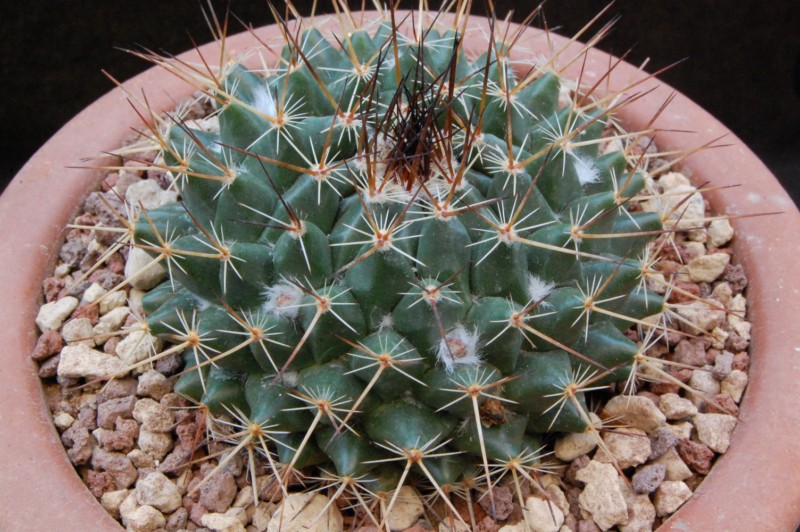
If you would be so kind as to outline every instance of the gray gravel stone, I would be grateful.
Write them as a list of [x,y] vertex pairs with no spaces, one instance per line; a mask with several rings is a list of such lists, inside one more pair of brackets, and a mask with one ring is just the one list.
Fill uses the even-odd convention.
[[661,484],[664,480],[666,475],[666,465],[662,464],[648,464],[638,469],[636,473],[632,477],[632,485],[635,492],[642,494],[654,492]]

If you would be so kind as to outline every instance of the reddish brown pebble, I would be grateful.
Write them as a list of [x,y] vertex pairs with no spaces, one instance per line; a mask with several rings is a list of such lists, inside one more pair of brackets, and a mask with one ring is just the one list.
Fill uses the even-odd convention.
[[738,416],[739,408],[733,399],[728,394],[718,394],[714,396],[714,401],[712,402],[706,401],[706,413],[715,413],[731,415],[735,417]]
[[706,475],[710,470],[712,461],[714,454],[712,450],[704,444],[685,439],[680,441],[677,445],[677,450],[680,457],[690,469],[699,474]]
[[77,418],[75,422],[78,426],[83,427],[91,431],[97,428],[97,413],[96,409],[89,406],[82,406],[79,411]]
[[205,483],[201,486],[199,494],[199,502],[209,510],[215,512],[224,512],[229,508],[236,496],[237,490],[235,479],[231,473],[223,469],[221,469],[205,480]]
[[62,338],[58,331],[49,330],[40,336],[34,349],[31,355],[31,359],[38,361],[44,360],[61,351],[63,344]]
[[734,355],[732,369],[746,372],[749,368],[750,362],[749,354],[745,352],[741,352]]
[[121,255],[115,253],[108,258],[105,263],[106,268],[110,271],[117,274],[121,274],[124,272],[125,262]]
[[662,382],[654,383],[650,385],[650,391],[654,394],[659,396],[670,393],[679,393],[681,387],[677,384],[671,381]]
[[702,367],[706,362],[706,354],[702,342],[683,339],[675,346],[673,358],[674,362],[695,367]]
[[695,300],[700,297],[701,292],[700,288],[697,284],[684,281],[676,280],[673,283],[677,289],[670,292],[668,300],[671,303],[687,303]]
[[87,470],[84,479],[91,493],[98,499],[105,493],[116,490],[116,486],[112,475],[107,472],[99,472],[91,469]]
[[[495,487],[492,491],[492,498],[488,495],[481,498],[479,503],[487,514],[497,520],[502,521],[508,518],[514,506],[514,500],[511,491],[508,487]],[[494,513],[492,510],[492,503],[494,503]]]
[[192,454],[190,450],[188,450],[183,447],[178,445],[166,456],[158,466],[158,470],[166,474],[175,472],[178,468],[186,463],[190,459]]
[[578,522],[577,528],[577,532],[601,532],[601,530],[593,520],[587,520],[585,519]]
[[139,431],[139,425],[135,420],[131,419],[117,418],[115,424],[115,431],[104,431],[100,432],[100,443],[106,450],[124,452],[126,453],[132,450],[138,437]]
[[45,300],[47,303],[55,301],[65,286],[65,280],[55,277],[48,277],[42,283]]
[[56,355],[48,359],[44,362],[41,365],[38,372],[39,377],[43,379],[48,378],[55,377],[57,374],[57,370],[60,360],[60,355]]
[[744,351],[749,345],[749,341],[745,339],[740,336],[735,332],[731,331],[725,343],[726,350],[733,352],[737,352]]
[[125,398],[136,394],[138,381],[133,378],[121,378],[112,380],[105,384],[98,396],[98,404],[102,403],[110,399]]
[[681,263],[671,260],[660,260],[659,263],[659,268],[661,273],[667,278],[674,274],[683,266]]
[[489,517],[490,516],[486,516],[476,524],[476,532],[498,532],[502,526]]
[[189,517],[191,521],[195,524],[199,526],[203,526],[202,517],[210,512],[206,509],[203,505],[198,503],[194,503],[189,510]]
[[106,290],[110,290],[124,281],[124,275],[110,271],[106,268],[100,268],[92,273],[89,278],[89,283],[96,283]]
[[730,284],[732,290],[735,295],[742,292],[747,285],[748,281],[745,275],[743,267],[739,264],[734,265],[729,264],[724,267],[722,279]]
[[106,176],[101,185],[103,192],[106,192],[113,188],[116,183],[119,179],[119,175],[118,172],[109,172]]
[[115,336],[110,338],[104,343],[103,348],[103,352],[107,354],[115,354],[117,345],[119,344],[121,340],[119,336]]
[[575,514],[571,513],[565,516],[565,520],[562,526],[565,527],[571,531],[574,532],[577,530],[578,520]]
[[95,446],[95,441],[93,437],[86,428],[78,426],[76,422],[61,435],[61,440],[64,446],[68,448],[67,454],[71,461],[75,465],[82,465],[87,463],[92,456],[93,450]]
[[71,319],[84,318],[90,318],[92,325],[96,325],[99,320],[99,305],[84,302],[79,305],[73,312],[71,315]]
[[588,455],[584,455],[576,459],[571,462],[565,473],[565,477],[567,481],[576,486],[581,486],[584,484],[575,478],[576,473],[581,469],[585,467],[590,463],[590,459]]
[[715,365],[716,360],[717,356],[721,354],[721,350],[711,348],[706,351],[705,364]]
[[110,399],[102,403],[98,404],[97,415],[97,424],[101,427],[112,431],[115,426],[116,419],[120,417],[127,418],[131,418],[136,401],[136,396],[130,396],[118,398]]

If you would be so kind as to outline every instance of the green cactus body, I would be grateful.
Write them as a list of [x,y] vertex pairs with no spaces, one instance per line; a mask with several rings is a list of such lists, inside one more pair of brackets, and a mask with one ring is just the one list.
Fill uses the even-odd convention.
[[501,45],[471,62],[461,50],[458,30],[430,31],[417,40],[398,37],[386,21],[340,38],[342,47],[331,44],[314,28],[286,44],[279,67],[264,74],[229,65],[209,90],[218,102],[219,131],[200,131],[175,123],[163,138],[163,156],[176,178],[183,204],[157,208],[138,221],[134,243],[165,257],[173,277],[143,298],[152,332],[186,343],[187,369],[176,388],[217,414],[235,414],[270,428],[270,449],[282,463],[297,468],[318,464],[332,474],[378,484],[408,473],[447,483],[488,471],[488,465],[531,455],[547,431],[583,431],[588,425],[580,377],[603,383],[627,378],[638,347],[620,331],[661,310],[664,301],[643,289],[639,256],[662,225],[657,216],[631,211],[620,197],[619,182],[625,182],[625,198],[644,186],[621,152],[598,153],[607,118],[595,105],[588,111],[558,99],[563,85],[555,74],[545,70],[522,78],[514,73]]

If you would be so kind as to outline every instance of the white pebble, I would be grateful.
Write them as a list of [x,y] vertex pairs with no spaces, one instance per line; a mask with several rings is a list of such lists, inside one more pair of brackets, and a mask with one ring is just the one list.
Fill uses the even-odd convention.
[[680,439],[688,439],[691,437],[692,431],[694,427],[690,421],[684,421],[665,425],[664,428],[669,431]]
[[661,456],[650,462],[653,464],[662,464],[666,466],[666,470],[665,479],[671,481],[680,481],[688,479],[692,476],[692,472],[680,457],[675,448],[673,447],[668,450]]
[[142,429],[154,432],[170,432],[175,421],[175,417],[173,412],[163,406],[158,402],[149,398],[141,398],[136,403],[133,413],[133,418],[141,424]]
[[162,460],[173,447],[173,440],[170,433],[160,432],[152,432],[144,429],[140,429],[137,443],[139,448],[144,451],[155,460]]
[[[123,338],[116,347],[116,354],[126,365],[132,365],[147,359],[157,350],[161,341],[153,337],[145,331],[138,330],[131,333]],[[143,372],[145,368],[141,368]]]
[[76,298],[71,296],[67,296],[56,301],[42,305],[39,311],[35,321],[41,332],[46,332],[52,330],[58,330],[61,326],[66,318],[76,309],[80,301]]
[[736,417],[725,414],[711,413],[709,414],[697,414],[693,420],[699,441],[703,443],[716,452],[721,453],[726,452],[730,444],[731,435],[737,423]]
[[714,247],[719,247],[728,243],[734,237],[734,231],[728,219],[719,219],[711,222],[708,227],[708,232],[709,244]]
[[54,270],[54,276],[59,278],[63,278],[70,274],[70,266],[66,263],[62,263],[57,266]]
[[89,347],[93,347],[97,344],[94,339],[93,327],[90,319],[85,317],[70,320],[63,325],[61,333],[64,340],[68,345],[85,345]]
[[605,464],[592,460],[587,466],[576,472],[576,479],[585,483],[584,489],[579,496],[579,505],[582,510],[589,513],[594,521],[601,529],[606,530],[615,525],[627,522],[628,517],[627,508],[620,486],[618,475],[614,467],[609,464]]
[[66,412],[61,411],[55,414],[53,418],[54,424],[57,428],[63,431],[69,428],[73,424],[75,420],[73,416]]
[[526,521],[532,530],[536,532],[558,532],[564,523],[565,517],[561,509],[555,504],[539,497],[532,496],[527,498],[526,503],[527,514]]
[[165,267],[158,263],[142,249],[134,247],[130,249],[128,260],[125,266],[125,278],[129,280],[132,287],[144,290],[148,290],[156,286],[167,277],[167,271]]
[[150,397],[159,402],[167,393],[172,391],[172,385],[168,379],[162,374],[156,370],[148,369],[138,378],[137,395],[144,397]]
[[721,303],[711,298],[695,301],[684,304],[676,305],[675,310],[685,321],[680,323],[680,330],[694,334],[703,331],[710,331],[724,323],[726,316],[725,310]]
[[72,346],[67,346],[62,349],[57,372],[59,380],[81,378],[94,379],[119,373],[124,367],[119,358],[93,349],[83,344]]
[[687,265],[687,269],[691,282],[712,282],[720,276],[730,261],[730,255],[726,253],[715,253],[693,258]]
[[740,370],[732,370],[730,374],[723,379],[721,383],[721,392],[730,396],[736,403],[740,402],[743,393],[748,383],[748,374]]
[[666,423],[666,417],[650,399],[640,396],[615,396],[605,405],[604,409],[610,416],[619,418],[624,423],[649,433]]
[[590,453],[597,445],[599,435],[596,429],[601,426],[601,420],[597,415],[592,412],[589,415],[592,422],[593,426],[580,433],[569,433],[555,441],[554,453],[557,458],[565,462],[569,462],[583,455]]
[[104,493],[103,494],[100,500],[101,504],[105,510],[115,518],[119,516],[120,507],[124,500],[128,497],[131,492],[129,489],[123,489]]
[[658,516],[665,516],[672,513],[691,497],[692,492],[688,486],[683,481],[664,481],[655,492],[654,505]]
[[81,299],[82,302],[87,303],[94,303],[108,292],[98,283],[92,283],[85,291]]
[[[237,517],[233,516],[229,516],[221,513],[207,513],[201,517],[201,524],[207,528],[214,531],[237,532],[244,532],[245,528]],[[290,528],[286,528],[285,530],[290,530]]]
[[[291,494],[285,498],[273,515],[267,528],[268,532],[275,532],[293,530],[302,530],[306,532],[334,532],[343,530],[343,522],[341,514],[335,504],[329,504],[329,498],[321,494],[313,493],[299,493]],[[327,511],[322,511],[327,505]]]
[[697,407],[689,400],[681,397],[677,394],[673,393],[668,393],[661,396],[659,402],[659,408],[665,415],[668,420],[674,420],[687,418],[697,414]]
[[731,300],[729,308],[730,312],[727,317],[728,324],[731,330],[745,340],[750,340],[751,328],[751,324],[743,318],[746,310],[746,298],[740,294],[738,294]]
[[648,494],[636,494],[633,489],[620,479],[620,483],[621,489],[625,498],[628,510],[628,522],[619,526],[620,532],[648,532],[652,531],[653,523],[656,517],[656,512]]
[[125,196],[126,203],[136,209],[142,207],[147,210],[154,209],[177,201],[177,192],[174,190],[162,190],[156,181],[148,180],[141,180],[129,186],[126,191]]
[[136,484],[135,491],[138,504],[151,506],[163,512],[169,513],[174,511],[181,506],[182,500],[181,494],[177,486],[163,474],[157,471],[152,471],[139,478]]
[[[634,428],[626,428],[616,432],[604,432],[603,439],[608,450],[615,460],[621,469],[642,464],[647,460],[652,451],[650,441],[646,434],[643,430]],[[606,453],[603,448],[600,448],[593,458],[599,462],[608,463],[613,461]]]
[[117,291],[105,295],[100,301],[100,314],[104,315],[117,307],[124,306],[127,300],[127,294],[123,291]]
[[697,369],[693,371],[689,381],[687,385],[697,392],[690,394],[692,402],[696,405],[700,405],[706,398],[712,397],[720,392],[720,383],[714,377],[708,365],[706,369]]
[[163,514],[151,506],[141,506],[127,515],[126,526],[131,530],[135,532],[148,532],[162,529],[166,523]]
[[388,520],[388,525],[391,530],[403,530],[414,525],[424,513],[424,506],[420,498],[414,489],[409,486],[402,486],[399,492],[394,505],[391,510]]

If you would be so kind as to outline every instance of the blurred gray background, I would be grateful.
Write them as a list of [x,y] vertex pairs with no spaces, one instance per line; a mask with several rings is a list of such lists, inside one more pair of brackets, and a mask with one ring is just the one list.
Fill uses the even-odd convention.
[[[682,59],[687,60],[660,77],[704,107],[750,145],[779,178],[796,202],[800,204],[800,2],[793,0],[756,1],[752,0],[617,0],[602,21],[617,15],[621,18],[599,48],[619,55],[632,48],[628,61],[638,65],[647,58],[650,72]],[[31,155],[72,116],[113,87],[100,70],[105,69],[123,81],[149,66],[118,49],[141,46],[175,54],[191,47],[191,37],[201,44],[211,39],[202,14],[200,0],[120,0],[101,2],[54,0],[33,0],[9,3],[0,12],[0,125],[2,129],[0,155],[0,188],[4,186]],[[594,0],[549,0],[544,9],[548,25],[563,34],[573,34],[607,3]],[[231,12],[256,26],[272,22],[264,0],[229,0]],[[521,20],[536,4],[523,1],[494,1],[500,17],[515,7],[512,20]],[[294,5],[307,14],[311,0],[296,0]],[[475,0],[475,14],[483,12],[483,1]],[[221,13],[228,2],[211,1]],[[320,0],[321,10],[328,11],[326,0]],[[233,33],[242,28],[234,21]]]

